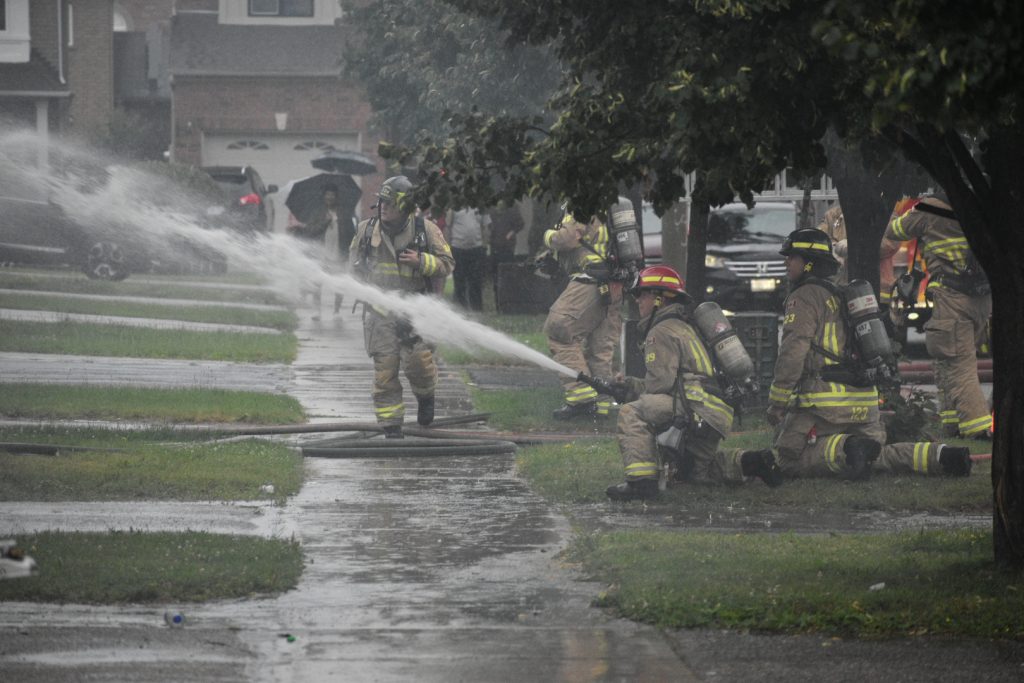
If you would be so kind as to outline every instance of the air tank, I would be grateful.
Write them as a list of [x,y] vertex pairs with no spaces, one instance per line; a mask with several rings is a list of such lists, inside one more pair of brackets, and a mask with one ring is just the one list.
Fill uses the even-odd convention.
[[754,364],[747,351],[718,304],[709,300],[697,306],[693,314],[693,318],[703,338],[715,357],[718,364],[725,374],[737,382],[742,383],[749,379],[754,373]]
[[641,262],[643,258],[643,252],[632,202],[627,197],[619,197],[618,201],[609,208],[609,226],[618,260],[621,265]]
[[871,367],[888,361],[893,355],[891,343],[879,314],[879,309],[874,290],[868,282],[862,279],[854,279],[844,289],[850,327],[855,337],[854,342],[863,362]]

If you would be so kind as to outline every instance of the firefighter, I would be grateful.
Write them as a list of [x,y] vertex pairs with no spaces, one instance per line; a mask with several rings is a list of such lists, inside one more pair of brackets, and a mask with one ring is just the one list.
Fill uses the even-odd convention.
[[804,229],[791,232],[780,253],[785,256],[791,291],[785,302],[782,333],[772,384],[769,391],[768,424],[778,427],[775,448],[779,465],[786,476],[840,476],[851,479],[866,479],[874,467],[884,471],[967,476],[972,466],[968,449],[928,442],[884,445],[886,432],[880,421],[877,386],[855,386],[835,380],[835,375],[843,376],[844,363],[852,362],[848,344],[852,343],[844,317],[845,301],[831,279],[839,268],[828,235],[818,229]]
[[[596,377],[611,377],[614,349],[620,334],[622,323],[621,313],[622,283],[610,280],[608,227],[595,216],[586,224],[577,221],[567,213],[560,224],[544,233],[544,246],[555,254],[560,266],[569,276],[569,282],[550,310],[543,327],[552,357],[558,362],[574,370]],[[554,419],[567,420],[579,417],[603,417],[609,414],[612,402],[611,397],[599,394],[591,386],[563,377],[564,404],[553,413]]]
[[925,294],[933,305],[932,317],[925,325],[926,348],[931,357],[940,394],[940,415],[948,434],[958,431],[962,438],[991,439],[991,420],[988,403],[981,388],[977,370],[976,348],[985,343],[992,304],[988,280],[970,249],[960,224],[948,204],[937,196],[926,196],[903,213],[893,218],[886,228],[885,237],[896,242],[918,238],[917,248],[923,256],[930,277]]
[[656,435],[675,424],[683,431],[676,479],[698,483],[742,483],[746,477],[759,477],[772,487],[781,484],[781,475],[771,451],[718,450],[719,443],[731,430],[734,409],[723,399],[712,357],[691,321],[687,306],[692,302],[678,273],[670,267],[658,265],[642,269],[632,293],[637,299],[642,325],[647,326],[643,346],[646,369],[645,378],[623,378],[612,384],[623,393],[627,402],[620,408],[617,425],[618,439],[626,476],[625,482],[608,488],[605,494],[613,500],[647,499],[658,495],[660,467]]
[[[426,293],[432,291],[431,278],[448,276],[455,267],[450,248],[436,224],[413,212],[409,202],[412,185],[404,175],[386,179],[378,192],[377,215],[359,224],[349,251],[352,273],[381,289],[407,293]],[[374,364],[373,400],[376,417],[388,438],[401,438],[405,411],[398,371],[402,366],[418,403],[417,422],[424,426],[433,422],[437,369],[431,349],[416,333],[406,318],[379,307],[363,304],[364,345]]]

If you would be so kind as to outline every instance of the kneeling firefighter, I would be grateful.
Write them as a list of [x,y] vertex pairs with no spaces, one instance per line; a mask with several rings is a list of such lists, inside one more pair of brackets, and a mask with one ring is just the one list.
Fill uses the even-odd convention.
[[[622,402],[617,424],[618,439],[625,470],[626,482],[608,488],[606,494],[613,500],[647,499],[658,495],[660,474],[667,468],[673,480],[699,483],[743,483],[747,477],[758,477],[770,486],[778,486],[782,480],[771,451],[718,450],[718,445],[731,429],[734,414],[720,380],[723,375],[693,322],[687,306],[692,302],[678,273],[668,266],[651,266],[640,271],[637,283],[630,293],[637,299],[642,325],[647,325],[643,347],[646,370],[644,379],[627,377],[609,384],[611,393]],[[659,456],[668,460],[666,468],[659,461]],[[732,341],[740,344],[733,332]],[[728,326],[722,316],[720,325]]]
[[791,291],[785,302],[782,332],[766,418],[769,424],[777,427],[775,446],[779,464],[787,477],[837,476],[849,479],[867,479],[873,469],[893,472],[966,476],[971,470],[970,454],[966,448],[928,442],[885,444],[886,432],[880,421],[877,385],[891,380],[892,352],[880,319],[875,295],[869,284],[859,279],[840,289],[831,279],[839,268],[828,234],[816,229],[800,229],[790,234],[780,252],[785,258]]
[[[352,273],[381,289],[407,293],[427,293],[432,291],[430,278],[449,275],[455,267],[450,248],[437,225],[420,215],[414,215],[411,199],[412,184],[404,175],[387,178],[378,193],[377,214],[359,225],[349,251]],[[374,364],[373,401],[377,420],[388,438],[402,438],[401,428],[404,418],[404,405],[398,372],[402,366],[418,402],[417,422],[422,425],[431,424],[434,416],[434,396],[437,377],[437,369],[430,346],[417,335],[407,318],[379,307],[363,304],[364,345]]]

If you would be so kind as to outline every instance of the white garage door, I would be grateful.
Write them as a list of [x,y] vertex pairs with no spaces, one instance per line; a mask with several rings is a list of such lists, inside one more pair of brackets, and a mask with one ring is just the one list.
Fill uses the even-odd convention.
[[[309,162],[331,148],[338,150],[359,151],[359,134],[322,135],[300,134],[262,134],[257,136],[242,134],[206,134],[203,138],[201,159],[203,167],[220,165],[233,166],[249,165],[255,168],[267,185],[274,184],[282,189],[291,180],[319,173]],[[275,215],[275,230],[283,232],[287,217],[283,193],[271,195],[274,203]],[[356,182],[361,185],[360,179],[355,177]]]

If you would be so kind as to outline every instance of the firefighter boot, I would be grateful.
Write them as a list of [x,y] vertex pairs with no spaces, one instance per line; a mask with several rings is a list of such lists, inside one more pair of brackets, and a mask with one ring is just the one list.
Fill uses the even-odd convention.
[[596,418],[597,414],[597,405],[594,401],[589,403],[565,404],[552,412],[552,417],[557,420],[568,421],[580,417]]
[[942,468],[943,474],[949,476],[969,476],[972,466],[972,462],[969,449],[965,447],[955,447],[943,445],[939,453],[939,462]]
[[645,500],[652,499],[658,496],[659,492],[658,483],[657,479],[639,479],[637,480],[628,480],[622,483],[606,488],[606,495],[612,500],[618,501]]
[[388,425],[383,427],[384,435],[386,439],[403,439],[404,437],[401,425]]
[[417,397],[418,404],[417,417],[417,421],[419,425],[424,426],[430,425],[434,421],[435,403],[435,396],[432,394],[425,397]]
[[760,478],[767,485],[772,488],[780,486],[784,482],[782,471],[776,463],[772,450],[747,451],[742,453],[740,462],[743,476]]
[[851,480],[866,480],[870,477],[872,465],[881,453],[881,445],[873,440],[859,436],[849,436],[843,447],[846,456],[845,460],[847,469],[843,474],[844,478]]

